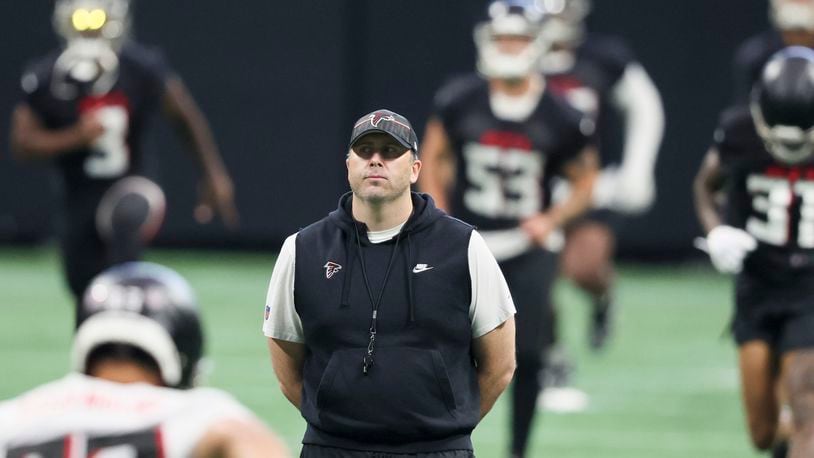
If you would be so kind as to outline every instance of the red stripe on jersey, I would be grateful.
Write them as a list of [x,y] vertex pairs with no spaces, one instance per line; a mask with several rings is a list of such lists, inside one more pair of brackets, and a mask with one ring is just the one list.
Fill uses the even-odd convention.
[[162,431],[160,426],[155,429],[156,453],[156,458],[165,458],[166,457]]
[[71,435],[67,435],[64,440],[63,451],[63,458],[71,458],[73,451],[73,436]]
[[520,133],[507,131],[487,130],[480,136],[479,143],[486,146],[494,146],[502,148],[507,148],[518,149],[526,151],[531,151],[532,147],[532,143],[527,135]]
[[546,82],[553,92],[557,94],[563,94],[575,89],[584,88],[585,84],[577,78],[571,75],[548,75],[546,78]]
[[120,106],[125,108],[130,113],[130,105],[129,100],[126,95],[121,91],[115,91],[99,96],[88,96],[82,99],[79,103],[79,112],[82,113],[109,106]]

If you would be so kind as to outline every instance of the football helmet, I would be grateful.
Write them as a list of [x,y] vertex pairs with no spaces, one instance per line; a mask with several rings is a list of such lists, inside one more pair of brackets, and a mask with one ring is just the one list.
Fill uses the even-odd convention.
[[590,12],[592,6],[590,0],[538,0],[537,2],[545,15],[545,19],[542,25],[542,33],[547,40],[553,43],[575,43],[581,41],[585,33],[585,29],[584,20]]
[[784,31],[805,31],[814,32],[814,0],[770,0],[770,18],[775,27]]
[[114,48],[118,49],[131,30],[130,0],[57,0],[53,16],[53,26],[58,35],[67,42],[80,38],[98,38],[109,42]]
[[[475,25],[474,38],[478,53],[477,69],[480,73],[489,78],[511,79],[522,78],[536,71],[540,58],[549,47],[541,34],[541,25],[544,12],[539,6],[539,2],[531,0],[496,0],[489,5],[487,20]],[[528,45],[518,52],[505,52],[496,40],[501,37],[524,37],[529,39]]]
[[54,65],[51,90],[58,99],[69,100],[77,97],[80,87],[84,87],[92,95],[103,95],[113,87],[118,77],[118,51],[129,34],[131,21],[129,0],[57,0],[52,18],[54,29],[64,42],[64,49]]
[[756,130],[764,142],[769,153],[782,162],[792,164],[808,160],[814,153],[814,50],[804,47],[787,47],[775,54],[764,67],[761,77],[752,90],[750,107]]
[[88,358],[94,349],[105,344],[118,344],[131,345],[144,351],[154,359],[160,369],[161,377],[166,386],[177,388],[192,387],[203,352],[203,335],[196,298],[189,284],[176,272],[164,266],[146,262],[131,262],[115,266],[98,275],[87,288],[78,313],[79,324],[73,341],[72,366],[76,371],[87,372]]

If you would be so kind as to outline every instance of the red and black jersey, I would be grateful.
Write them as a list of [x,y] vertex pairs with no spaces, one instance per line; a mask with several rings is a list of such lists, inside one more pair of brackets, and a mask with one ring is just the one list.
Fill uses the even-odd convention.
[[774,159],[757,133],[749,110],[742,106],[725,111],[722,115],[713,141],[720,155],[721,167],[724,173],[727,199],[725,213],[725,224],[744,229],[759,241],[758,248],[748,256],[745,262],[745,272],[759,276],[781,278],[791,273],[814,274],[814,160],[794,165],[788,165]]
[[56,51],[30,64],[21,78],[25,101],[38,116],[47,128],[54,129],[66,128],[75,124],[83,112],[94,110],[107,131],[90,148],[73,151],[59,156],[56,162],[64,182],[66,196],[71,200],[102,194],[113,181],[123,176],[140,173],[142,165],[141,148],[141,138],[150,115],[154,112],[164,94],[166,81],[172,74],[161,53],[129,41],[118,53],[119,62],[118,77],[115,84],[107,94],[101,96],[91,95],[89,89],[78,86],[77,96],[66,99],[55,96],[53,77],[55,64],[60,54]]
[[559,97],[546,90],[532,113],[526,120],[518,122],[499,119],[491,109],[488,82],[477,75],[470,75],[452,80],[437,93],[435,100],[435,116],[442,122],[457,160],[456,185],[450,202],[453,215],[483,230],[509,229],[517,226],[521,220],[547,208],[550,202],[550,178],[560,172],[563,164],[575,158],[590,139],[582,130],[592,128],[592,123],[586,126],[583,115]]
[[591,34],[574,50],[574,62],[566,70],[545,72],[548,87],[555,93],[565,98],[573,106],[595,120],[598,128],[597,135],[598,143],[604,146],[599,150],[602,166],[621,162],[621,147],[608,147],[618,141],[618,127],[615,122],[608,122],[608,117],[612,112],[608,109],[614,88],[622,78],[628,66],[637,62],[632,50],[621,40],[613,37]]

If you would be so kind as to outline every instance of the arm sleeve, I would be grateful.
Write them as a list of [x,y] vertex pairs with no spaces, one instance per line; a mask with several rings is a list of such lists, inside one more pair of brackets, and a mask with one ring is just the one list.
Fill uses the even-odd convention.
[[297,313],[294,302],[294,294],[296,233],[286,239],[280,252],[273,270],[268,290],[264,313],[263,333],[268,337],[291,342],[304,343],[304,336],[301,319]]
[[473,338],[478,338],[490,332],[515,314],[516,310],[506,281],[494,257],[480,234],[473,230],[471,234],[468,249],[468,259],[471,282],[471,290],[470,318]]
[[616,108],[623,114],[625,127],[625,135],[622,167],[627,170],[635,176],[646,177],[653,173],[664,130],[664,112],[660,96],[656,87],[643,67],[635,62],[627,66],[622,76],[613,89],[611,101]]

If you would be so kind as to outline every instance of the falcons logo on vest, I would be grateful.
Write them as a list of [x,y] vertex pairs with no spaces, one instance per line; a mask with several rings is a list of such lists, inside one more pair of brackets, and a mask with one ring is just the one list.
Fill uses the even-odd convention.
[[372,126],[377,127],[382,120],[388,121],[395,121],[394,116],[385,114],[381,112],[374,112],[370,117],[370,122]]
[[334,262],[330,261],[323,266],[324,267],[326,271],[326,278],[329,279],[342,269],[342,266]]

